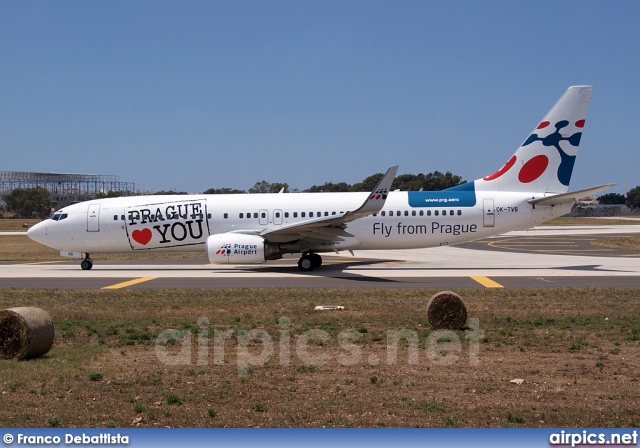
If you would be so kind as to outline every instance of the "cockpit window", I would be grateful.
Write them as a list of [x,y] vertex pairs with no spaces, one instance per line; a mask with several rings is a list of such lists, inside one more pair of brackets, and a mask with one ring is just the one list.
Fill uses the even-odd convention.
[[55,221],[63,220],[67,218],[68,216],[68,214],[67,213],[63,213],[58,211],[59,212],[56,212],[49,218]]

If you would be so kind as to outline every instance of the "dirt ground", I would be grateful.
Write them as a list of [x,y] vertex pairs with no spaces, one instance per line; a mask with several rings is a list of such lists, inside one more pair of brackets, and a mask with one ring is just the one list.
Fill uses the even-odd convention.
[[[31,305],[46,309],[56,322],[55,348],[45,357],[29,361],[0,360],[0,426],[283,427],[542,427],[582,426],[595,427],[638,426],[640,422],[640,305],[636,289],[459,290],[469,312],[470,329],[453,332],[432,332],[426,320],[426,301],[438,291],[374,291],[246,289],[211,291],[0,291],[0,308]],[[314,311],[315,305],[345,305],[345,311]]]

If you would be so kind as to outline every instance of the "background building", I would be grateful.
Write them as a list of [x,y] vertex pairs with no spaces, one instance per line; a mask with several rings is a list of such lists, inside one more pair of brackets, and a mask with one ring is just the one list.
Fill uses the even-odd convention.
[[108,175],[78,174],[0,171],[0,201],[3,201],[4,196],[17,188],[28,188],[43,187],[50,191],[51,208],[57,209],[75,203],[93,199],[100,194],[106,195],[110,192],[122,192],[122,195],[135,195],[135,184],[131,182],[120,182],[117,175]]

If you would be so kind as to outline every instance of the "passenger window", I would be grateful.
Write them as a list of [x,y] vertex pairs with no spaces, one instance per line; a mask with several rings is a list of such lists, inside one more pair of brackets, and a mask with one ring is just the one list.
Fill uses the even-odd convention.
[[404,211],[404,216],[409,216],[409,214],[407,210]]
[[435,210],[434,214],[435,216],[439,216],[439,211],[437,210]]
[[454,215],[454,211],[452,210],[451,209],[449,213],[451,217],[452,216]]
[[424,216],[424,211],[422,210],[419,211],[419,216]]
[[393,213],[393,211],[389,211],[389,216],[393,216],[394,211]]
[[266,214],[267,213],[263,212],[262,211],[261,216],[263,219],[266,218]]
[[309,212],[309,217],[313,217],[314,215],[314,213],[313,212]]
[[457,215],[459,216],[463,215],[462,214],[461,210],[457,210]]
[[446,214],[446,210],[443,210],[442,213],[443,216],[446,216],[447,212]]
[[380,215],[381,213],[381,216],[385,216],[386,212],[385,211],[381,211]]
[[427,216],[431,216],[431,210],[428,210],[427,212]]
[[285,212],[284,215],[285,218],[289,218],[289,212]]
[[223,219],[228,219],[228,213],[224,213],[223,217],[225,218]]
[[324,216],[328,216],[330,214],[328,212],[324,212]]
[[[123,222],[125,219],[125,215],[121,215],[121,217],[120,217]],[[210,215],[209,216],[210,218]]]
[[304,218],[305,218],[305,214],[306,216],[305,212],[301,212],[301,217]]
[[242,218],[244,217],[243,213],[239,213],[239,218],[243,219]]
[[276,218],[279,218],[280,216],[280,212],[276,212],[275,215]]
[[336,215],[336,212],[334,211],[333,210],[332,215]]
[[258,217],[258,213],[257,212],[253,214],[253,217],[257,219]]
[[116,221],[118,220],[118,216],[116,215],[114,215],[113,220]]
[[298,216],[298,212],[293,212],[293,218],[297,218]]
[[[211,219],[212,216],[209,212],[207,215],[207,219]],[[123,214],[123,218],[124,220],[124,216]]]

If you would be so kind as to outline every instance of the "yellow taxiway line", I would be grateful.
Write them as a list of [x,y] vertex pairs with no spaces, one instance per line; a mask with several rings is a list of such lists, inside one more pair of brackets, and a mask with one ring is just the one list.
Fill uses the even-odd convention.
[[470,278],[484,286],[488,288],[504,288],[504,286],[484,276],[471,276]]
[[156,279],[158,277],[142,277],[144,278],[140,278],[120,283],[108,286],[101,288],[102,289],[119,289],[138,284]]

